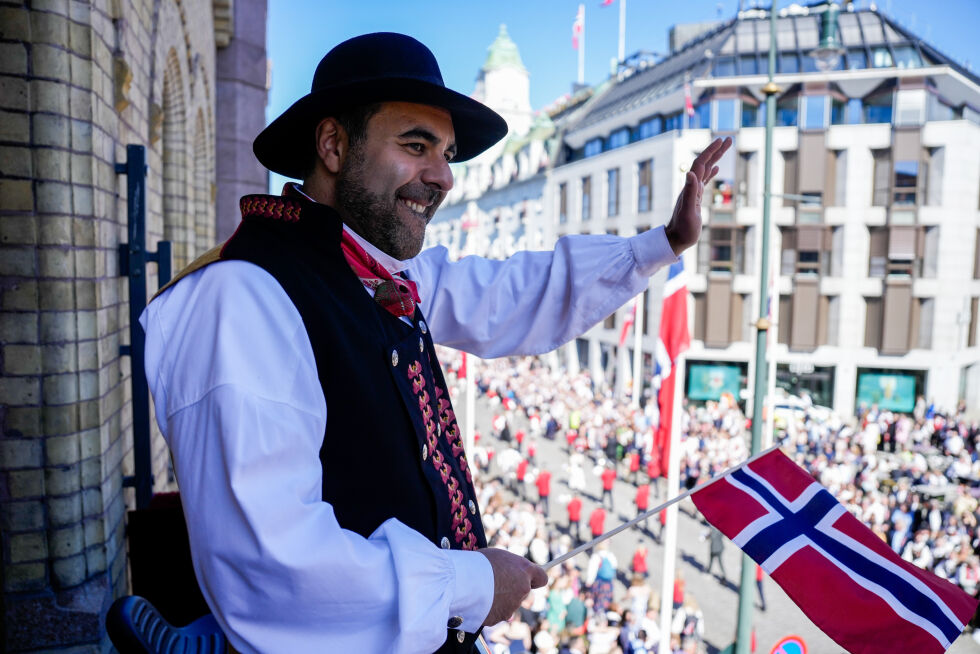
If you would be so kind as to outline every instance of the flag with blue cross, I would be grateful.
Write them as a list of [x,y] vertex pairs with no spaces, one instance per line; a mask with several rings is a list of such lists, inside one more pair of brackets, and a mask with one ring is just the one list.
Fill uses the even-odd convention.
[[884,541],[853,516],[828,491],[780,451],[776,449],[694,493],[692,499],[705,518],[754,559],[821,630],[852,654],[893,654],[897,652],[941,654],[955,641],[976,611],[979,601],[952,584],[899,558]]

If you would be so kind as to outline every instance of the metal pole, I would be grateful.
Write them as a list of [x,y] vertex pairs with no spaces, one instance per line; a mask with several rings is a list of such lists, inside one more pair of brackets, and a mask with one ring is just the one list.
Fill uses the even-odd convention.
[[[757,321],[756,351],[751,432],[751,455],[757,454],[761,450],[762,406],[766,391],[766,353],[767,333],[770,327],[767,311],[769,259],[770,216],[773,126],[775,122],[776,95],[780,89],[774,84],[777,7],[774,0],[770,12],[770,36],[768,82],[763,90],[766,96],[766,107],[762,242],[759,293],[759,317]],[[749,556],[743,553],[739,597],[738,618],[735,654],[750,654],[751,644],[755,563]]]

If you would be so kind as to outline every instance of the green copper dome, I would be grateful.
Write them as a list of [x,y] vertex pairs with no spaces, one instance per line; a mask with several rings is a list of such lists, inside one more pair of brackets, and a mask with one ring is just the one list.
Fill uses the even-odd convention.
[[507,32],[506,25],[501,24],[498,35],[492,44],[488,47],[488,56],[482,68],[483,72],[498,69],[504,67],[515,67],[521,70],[525,70],[516,44],[512,41]]

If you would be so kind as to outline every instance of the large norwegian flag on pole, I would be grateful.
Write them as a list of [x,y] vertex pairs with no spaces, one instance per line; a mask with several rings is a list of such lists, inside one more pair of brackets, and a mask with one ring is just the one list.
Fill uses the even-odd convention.
[[686,277],[682,259],[670,266],[664,288],[659,337],[655,347],[655,363],[654,386],[659,382],[658,402],[660,417],[656,441],[663,462],[669,461],[669,455],[676,375],[674,370],[678,356],[690,347],[690,339],[687,321],[688,315]]
[[852,654],[893,654],[897,652],[941,654],[956,640],[977,609],[978,602],[956,586],[901,559],[880,538],[848,512],[827,490],[778,450],[770,451],[695,491],[691,499],[706,518],[759,564],[822,631]]

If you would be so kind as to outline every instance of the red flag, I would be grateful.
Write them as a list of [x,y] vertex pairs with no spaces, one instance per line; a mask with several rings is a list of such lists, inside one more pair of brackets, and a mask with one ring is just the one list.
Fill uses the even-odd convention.
[[603,0],[601,4],[599,5],[602,7],[610,6],[616,0]]
[[624,320],[621,328],[621,332],[619,340],[619,347],[623,347],[626,341],[629,329],[635,324],[636,308],[636,298],[630,301],[631,307]]
[[674,365],[679,355],[688,349],[690,340],[687,322],[687,292],[683,261],[680,260],[670,266],[668,277],[665,283],[663,305],[661,315],[660,332],[655,352],[655,378],[659,378],[660,386],[658,397],[660,420],[656,440],[656,444],[661,452],[661,460],[665,466],[669,466],[669,453],[675,379]]
[[693,117],[695,113],[693,103],[690,83],[686,78],[684,83],[685,103],[685,112],[688,117]]
[[875,534],[853,516],[828,491],[777,449],[695,492],[691,498],[707,520],[727,536],[766,571],[821,630],[852,654],[893,654],[897,652],[941,654],[957,639],[977,608],[978,601],[954,585],[901,559]]
[[577,50],[579,47],[579,41],[584,29],[584,5],[579,5],[579,7],[575,20],[573,24],[572,39],[573,48]]
[[460,368],[458,372],[457,377],[463,379],[467,378],[467,352],[462,352],[462,360]]

